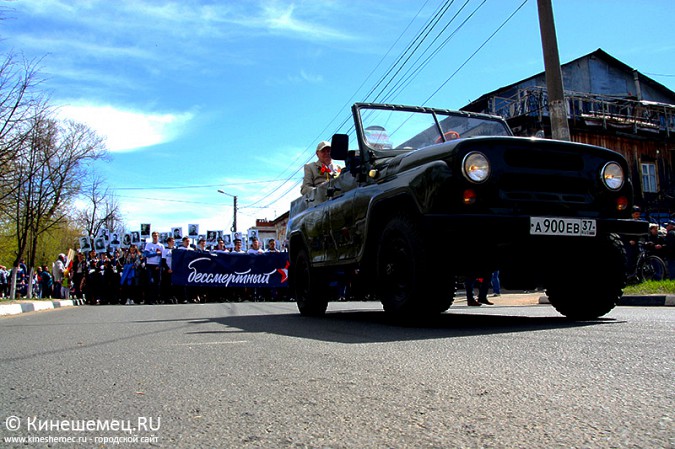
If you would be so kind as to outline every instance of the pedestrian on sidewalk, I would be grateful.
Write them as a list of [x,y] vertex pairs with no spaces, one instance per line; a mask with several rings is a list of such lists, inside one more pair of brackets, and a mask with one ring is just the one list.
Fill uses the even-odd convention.
[[[487,298],[490,286],[490,282],[491,274],[487,274],[480,277],[472,277],[470,276],[465,279],[465,286],[467,298],[467,305],[470,306],[493,305]],[[474,298],[474,289],[477,282],[479,282],[479,286],[478,299]]]
[[491,279],[491,283],[493,292],[492,296],[497,297],[501,296],[500,283],[499,274],[499,270],[497,270],[492,273]]
[[65,262],[66,256],[62,253],[58,255],[57,260],[53,263],[52,270],[53,292],[53,297],[57,299],[61,299],[61,290],[63,279],[65,267]]
[[53,291],[52,293],[53,283],[53,279],[46,265],[40,268],[40,272],[38,274],[40,281],[40,287],[39,298],[44,299],[53,297]]

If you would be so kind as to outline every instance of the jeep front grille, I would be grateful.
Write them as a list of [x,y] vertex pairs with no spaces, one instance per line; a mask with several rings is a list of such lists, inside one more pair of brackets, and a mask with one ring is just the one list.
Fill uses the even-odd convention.
[[585,165],[584,154],[552,150],[542,151],[535,148],[507,148],[503,153],[504,170],[498,181],[500,199],[505,202],[528,203],[536,203],[563,206],[592,204],[593,200],[593,190],[592,181],[582,175]]
[[499,180],[500,194],[502,200],[523,202],[521,201],[549,202],[575,204],[590,204],[592,200],[588,181],[572,174],[568,177],[560,175],[559,171],[554,174],[543,174],[538,169],[536,175],[529,170],[527,174],[521,173],[503,173]]
[[542,151],[535,149],[511,148],[504,151],[504,162],[510,167],[542,170],[569,171],[582,171],[584,168],[583,154],[557,151]]

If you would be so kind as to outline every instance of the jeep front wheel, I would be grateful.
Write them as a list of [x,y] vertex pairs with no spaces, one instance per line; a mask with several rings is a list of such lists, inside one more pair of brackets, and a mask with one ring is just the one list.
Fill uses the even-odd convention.
[[453,276],[438,276],[438,270],[432,260],[420,232],[414,222],[406,217],[394,217],[385,227],[379,240],[376,265],[377,281],[377,294],[386,312],[401,316],[437,314],[448,309],[452,303],[454,288],[453,282],[447,281]]
[[291,273],[290,278],[293,285],[293,290],[300,314],[306,316],[322,316],[326,311],[328,303],[327,295],[321,292],[321,287],[319,277],[315,271],[311,267],[307,251],[303,249],[298,252],[291,265]]
[[560,264],[557,271],[558,275],[557,279],[551,281],[546,292],[550,302],[558,312],[572,320],[591,320],[596,319],[610,312],[618,302],[622,295],[622,290],[626,284],[626,257],[624,247],[618,235],[610,235],[604,238],[601,237],[595,242],[583,250],[579,248],[560,255]]

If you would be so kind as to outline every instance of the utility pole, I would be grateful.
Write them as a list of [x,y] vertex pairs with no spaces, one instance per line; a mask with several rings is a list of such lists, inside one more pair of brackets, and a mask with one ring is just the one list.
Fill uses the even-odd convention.
[[237,212],[238,208],[237,204],[238,198],[236,195],[234,195],[227,193],[222,190],[218,189],[217,192],[222,194],[225,195],[233,197],[233,224],[231,228],[231,232],[237,232]]
[[231,230],[232,232],[236,233],[237,231],[237,208],[238,210],[237,201],[237,196],[233,196],[233,224]]
[[540,29],[543,51],[548,98],[548,105],[552,136],[553,139],[571,141],[567,117],[567,113],[562,80],[562,76],[551,0],[537,0]]

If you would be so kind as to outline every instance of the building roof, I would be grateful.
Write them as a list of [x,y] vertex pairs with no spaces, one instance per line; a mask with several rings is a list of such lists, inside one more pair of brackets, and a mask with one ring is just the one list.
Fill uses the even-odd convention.
[[[670,104],[675,104],[675,93],[670,89],[615,58],[600,48],[592,52],[561,65],[564,71],[565,67],[574,65],[585,59],[589,59],[594,58],[603,60],[609,65],[615,67],[619,70],[630,74],[637,72],[641,84],[649,85],[650,87],[664,96],[673,100]],[[476,110],[476,107],[484,103],[489,99],[502,92],[516,88],[520,85],[527,84],[531,84],[536,78],[545,78],[545,71],[532,76],[497,89],[485,94],[460,109],[463,110]],[[592,94],[598,92],[588,92]]]

